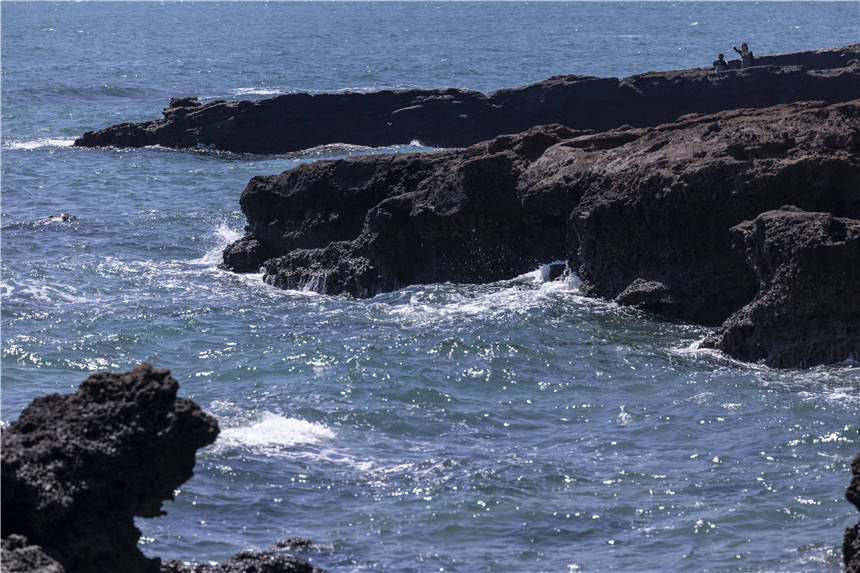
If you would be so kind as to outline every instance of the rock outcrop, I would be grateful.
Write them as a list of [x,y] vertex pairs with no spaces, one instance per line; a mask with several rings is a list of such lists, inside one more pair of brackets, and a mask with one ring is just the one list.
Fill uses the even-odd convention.
[[[846,568],[844,573],[860,573],[860,521],[858,524],[845,530],[843,542],[843,558]],[[851,465],[853,478],[849,486],[846,491],[846,498],[860,511],[860,454],[858,454]]]
[[681,319],[716,325],[750,301],[759,289],[759,279],[732,243],[731,227],[788,203],[808,210],[860,218],[860,100],[835,105],[811,102],[683,117],[676,122],[653,128],[620,128],[600,133],[576,132],[561,126],[545,126],[456,150],[428,154],[368,156],[303,165],[279,175],[253,178],[241,196],[241,206],[248,219],[246,236],[225,250],[223,268],[240,271],[263,269],[265,281],[277,286],[367,296],[420,282],[489,282],[535,269],[539,263],[565,258],[583,280],[583,292]]
[[809,213],[793,207],[784,207],[780,210],[768,211],[731,229],[736,247],[744,252],[759,281],[760,290],[752,301],[728,318],[719,331],[705,341],[704,346],[717,348],[734,357],[747,362],[762,362],[773,367],[804,367],[814,364],[839,362],[851,358],[860,358],[860,220],[839,218],[827,213]]
[[327,294],[348,293],[361,298],[412,284],[450,281],[461,282],[484,282],[504,279],[536,268],[540,263],[564,258],[567,216],[573,203],[564,191],[530,195],[519,188],[520,178],[547,147],[581,133],[559,126],[549,126],[479,144],[464,151],[445,151],[432,154],[369,156],[304,165],[278,176],[253,178],[242,195],[241,205],[250,222],[246,236],[225,250],[223,267],[233,270],[256,270],[264,265],[267,282],[283,288],[310,288]]
[[[96,373],[85,380],[75,394],[55,394],[34,400],[2,433],[2,535],[18,534],[25,537],[71,573],[115,571],[133,572],[158,572],[159,560],[145,558],[136,545],[141,534],[134,525],[133,516],[150,517],[162,515],[161,502],[172,498],[174,489],[191,477],[197,449],[213,442],[218,434],[217,423],[191,401],[176,397],[178,384],[166,370],[157,370],[146,364],[124,374]],[[20,538],[9,538],[8,542],[23,547]]]
[[196,450],[215,441],[218,433],[218,423],[189,400],[177,397],[178,384],[168,370],[157,370],[146,363],[124,374],[96,373],[85,380],[75,394],[55,394],[34,400],[11,425],[2,430],[2,571],[10,573],[103,573],[107,571],[139,573],[325,573],[288,552],[311,548],[310,541],[296,538],[282,542],[263,552],[243,551],[221,565],[188,564],[177,561],[146,558],[136,546],[141,532],[134,526],[133,516],[150,517],[162,515],[161,501],[173,498],[173,491],[192,475]]
[[194,98],[173,98],[160,119],[141,123],[124,123],[84,134],[74,142],[76,146],[137,147],[155,145],[176,148],[212,147],[220,150],[257,153],[285,153],[330,143],[343,143],[378,146],[408,143],[416,139],[429,146],[464,147],[502,134],[519,132],[537,125],[558,123],[573,129],[605,130],[625,125],[644,127],[670,122],[684,114],[773,105],[803,100],[844,101],[860,97],[860,44],[836,49],[757,57],[757,67],[720,73],[705,69],[646,73],[621,79],[561,75],[536,84],[487,94],[462,89],[385,91],[366,93],[289,94],[255,101],[215,101],[202,105]]
[[313,566],[303,559],[293,556],[289,552],[296,550],[308,550],[314,546],[307,540],[294,538],[284,541],[280,541],[266,551],[245,551],[238,553],[225,562],[217,564],[186,563],[174,560],[167,560],[162,563],[161,573],[325,573],[324,571]]

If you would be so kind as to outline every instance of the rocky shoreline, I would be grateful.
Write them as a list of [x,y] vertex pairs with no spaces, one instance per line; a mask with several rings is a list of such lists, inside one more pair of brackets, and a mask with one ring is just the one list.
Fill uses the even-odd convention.
[[705,113],[815,99],[832,103],[860,97],[860,44],[840,48],[758,57],[756,67],[740,70],[734,59],[728,72],[716,73],[708,68],[646,73],[624,78],[604,78],[580,76],[557,76],[532,85],[484,94],[463,89],[401,90],[358,93],[289,94],[253,101],[215,101],[202,105],[194,97],[174,98],[160,119],[138,123],[123,123],[86,133],[74,142],[77,147],[138,147],[156,145],[173,148],[209,147],[227,151],[271,154],[297,151],[325,144],[344,143],[378,147],[419,141],[426,145],[440,147],[466,146],[507,133],[516,133],[538,125],[559,123],[574,129],[606,130],[626,125],[645,127],[668,123],[687,113]]
[[188,564],[145,557],[138,548],[139,532],[132,518],[163,516],[162,501],[173,498],[174,490],[192,476],[196,450],[214,442],[219,432],[217,422],[190,400],[177,397],[178,383],[168,372],[143,364],[124,374],[96,373],[86,379],[75,393],[37,398],[2,433],[2,571],[10,573],[103,573],[107,571],[130,573],[323,573],[304,560],[287,554],[296,544],[284,543],[264,552],[244,552],[217,566]]
[[[736,358],[781,367],[803,367],[860,357],[860,296],[856,262],[860,213],[860,99],[842,103],[807,102],[683,117],[652,129],[624,127],[595,134],[558,125],[536,127],[516,135],[503,136],[462,149],[423,154],[378,155],[306,164],[279,175],[252,178],[239,200],[248,221],[245,236],[225,249],[222,268],[240,272],[263,270],[264,280],[273,286],[366,297],[414,284],[441,282],[485,283],[515,276],[561,258],[583,281],[581,292],[681,320],[724,327],[705,343]],[[783,215],[761,215],[780,208]]]

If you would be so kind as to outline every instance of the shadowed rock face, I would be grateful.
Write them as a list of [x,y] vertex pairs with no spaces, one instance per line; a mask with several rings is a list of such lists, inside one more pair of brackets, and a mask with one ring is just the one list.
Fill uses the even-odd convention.
[[744,251],[759,280],[760,290],[752,301],[730,317],[718,332],[705,341],[704,345],[716,348],[744,361],[761,362],[774,367],[805,367],[812,364],[833,363],[860,356],[860,225],[860,220],[839,218],[827,213],[809,213],[789,206],[780,210],[770,211],[732,228],[733,238],[738,249]]
[[[116,571],[131,572],[158,572],[159,559],[146,559],[136,546],[141,532],[134,527],[133,516],[150,517],[162,515],[161,501],[173,498],[173,490],[192,476],[196,450],[215,441],[218,431],[217,422],[189,400],[176,397],[178,384],[168,372],[143,364],[126,374],[96,373],[85,380],[75,394],[55,394],[34,400],[2,433],[2,535],[19,534],[27,537],[32,544],[40,545],[44,553],[71,573]],[[4,553],[11,538],[4,543]]]
[[162,119],[139,123],[125,123],[85,133],[74,145],[90,147],[105,146],[136,147],[155,145],[178,148],[209,147],[235,152],[284,153],[330,143],[344,143],[379,146],[408,143],[416,139],[430,146],[455,147],[470,145],[506,133],[520,132],[537,125],[559,123],[575,129],[605,130],[627,124],[639,127],[652,126],[672,121],[686,113],[714,113],[720,110],[767,106],[802,100],[846,101],[860,96],[860,44],[836,49],[758,57],[756,67],[719,73],[704,69],[648,73],[621,79],[561,75],[533,85],[498,91],[490,95],[460,89],[383,91],[371,93],[292,94],[254,101],[212,102],[202,106],[193,98],[173,98]]
[[[846,528],[843,541],[843,557],[846,568],[844,573],[860,573],[860,522],[851,528]],[[853,478],[846,492],[846,498],[860,511],[860,454],[858,454],[851,465]]]
[[265,280],[275,286],[368,296],[419,282],[490,282],[532,270],[540,263],[566,257],[583,280],[583,292],[673,317],[716,325],[753,298],[760,283],[741,252],[732,248],[730,227],[787,203],[849,217],[860,217],[860,100],[831,106],[814,102],[724,112],[708,116],[688,116],[657,128],[621,128],[601,133],[575,132],[560,126],[543,126],[466,148],[421,155],[371,156],[305,165],[279,175],[252,179],[240,200],[248,219],[247,235],[225,250],[223,267],[237,271],[263,269]]
[[574,204],[562,188],[532,196],[520,187],[520,178],[548,146],[581,134],[560,126],[546,126],[476,145],[464,151],[447,151],[422,155],[370,156],[304,165],[278,176],[253,178],[241,196],[241,205],[249,220],[247,236],[225,249],[223,267],[236,271],[265,269],[267,282],[285,288],[310,288],[328,294],[347,293],[357,296],[369,296],[411,284],[448,281],[484,282],[508,278],[536,268],[540,263],[566,257],[567,215]]
[[572,152],[563,148],[583,144],[572,140],[550,149],[543,158],[561,164],[557,176],[567,176],[570,185],[586,188],[570,219],[579,243],[579,273],[584,282],[583,292],[681,319],[716,325],[755,296],[759,280],[745,262],[743,253],[732,248],[730,227],[787,203],[812,211],[823,211],[850,217],[860,216],[860,101],[830,106],[809,103],[725,112],[709,116],[693,116],[643,132],[634,141],[603,151]]

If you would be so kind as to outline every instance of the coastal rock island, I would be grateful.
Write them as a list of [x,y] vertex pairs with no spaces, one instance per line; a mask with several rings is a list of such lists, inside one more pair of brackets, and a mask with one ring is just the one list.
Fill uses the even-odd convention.
[[305,561],[273,551],[240,554],[219,568],[206,565],[195,566],[145,557],[138,548],[139,532],[132,518],[163,516],[162,501],[173,498],[174,490],[192,476],[196,450],[214,442],[219,432],[217,422],[190,400],[177,397],[178,383],[167,371],[143,364],[125,374],[97,373],[87,378],[74,394],[55,394],[35,399],[14,422],[2,430],[2,552],[3,572],[102,573],[109,571],[136,573],[219,571],[235,573],[249,571],[320,573]]
[[173,148],[209,147],[226,151],[271,154],[297,151],[325,144],[344,143],[378,147],[419,141],[425,145],[440,147],[463,147],[504,134],[520,132],[537,125],[558,123],[573,129],[605,130],[625,125],[648,127],[670,122],[682,115],[751,107],[761,107],[802,100],[822,100],[831,103],[860,97],[860,44],[833,49],[757,57],[757,66],[740,71],[737,60],[729,62],[734,69],[719,74],[707,68],[639,74],[625,78],[603,78],[571,75],[554,77],[532,85],[485,94],[463,89],[393,90],[365,93],[288,94],[254,101],[214,101],[202,105],[195,97],[173,98],[160,119],[137,123],[123,123],[83,134],[74,145],[86,147],[139,147],[155,145]]
[[[717,326],[754,299],[770,280],[735,242],[731,228],[788,204],[810,212],[829,213],[850,230],[860,215],[860,99],[843,103],[806,102],[682,117],[674,122],[651,128],[622,127],[603,132],[576,131],[560,125],[535,127],[520,134],[503,136],[462,149],[423,154],[377,155],[305,164],[282,174],[251,179],[239,202],[248,220],[245,236],[224,250],[223,268],[236,271],[263,271],[265,281],[276,286],[364,297],[422,282],[490,282],[533,270],[539,263],[562,259],[582,278],[582,292],[682,320]],[[851,327],[858,287],[850,272],[827,273],[856,265],[849,248],[832,250],[832,264],[818,279],[828,282],[829,306],[820,306],[808,317],[823,324],[845,323],[844,340],[827,350],[783,354],[769,363],[786,367],[843,360],[854,356],[858,333]],[[817,297],[803,281],[794,281],[799,297]],[[770,354],[746,355],[737,350],[738,358],[767,360]],[[717,345],[732,355],[737,349],[724,341]],[[815,344],[831,345],[826,335]]]

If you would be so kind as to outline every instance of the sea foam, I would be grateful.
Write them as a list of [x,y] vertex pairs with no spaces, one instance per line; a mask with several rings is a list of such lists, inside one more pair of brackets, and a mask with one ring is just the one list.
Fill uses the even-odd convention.
[[218,451],[235,448],[241,448],[269,455],[297,446],[314,445],[335,438],[336,434],[325,425],[295,418],[289,418],[269,412],[263,412],[258,419],[250,424],[224,429],[221,433],[214,447]]

